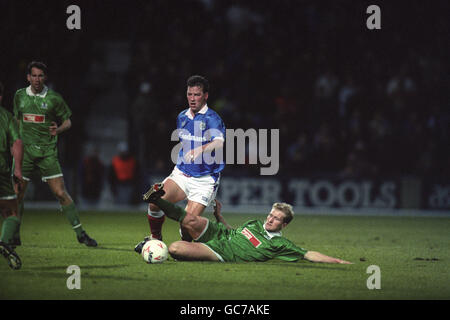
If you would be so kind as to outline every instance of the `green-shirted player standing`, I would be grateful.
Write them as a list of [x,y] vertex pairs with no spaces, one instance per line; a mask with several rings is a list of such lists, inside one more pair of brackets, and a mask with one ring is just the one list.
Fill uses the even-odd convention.
[[28,66],[27,79],[31,86],[19,89],[14,96],[14,114],[20,125],[20,131],[24,146],[24,156],[22,170],[24,185],[19,195],[19,210],[23,213],[23,198],[28,183],[35,172],[39,174],[43,181],[48,183],[51,190],[59,201],[63,212],[68,219],[77,236],[79,242],[93,247],[97,246],[97,242],[88,236],[82,227],[77,209],[71,197],[66,191],[62,171],[58,160],[57,143],[57,136],[71,127],[71,111],[61,95],[45,86],[47,68],[45,64],[33,61]]
[[23,146],[19,134],[17,123],[12,114],[1,106],[4,88],[0,82],[0,210],[1,214],[4,219],[2,224],[0,238],[0,255],[4,256],[8,261],[9,266],[14,269],[19,269],[22,264],[20,259],[15,250],[15,245],[19,232],[20,219],[17,202],[17,196],[22,178],[21,167],[23,156]]
[[[285,203],[275,203],[267,217],[264,223],[257,220],[248,221],[236,229],[231,228],[226,222],[221,214],[221,204],[217,200],[214,212],[217,222],[213,222],[204,217],[187,214],[185,210],[161,198],[164,193],[163,184],[159,183],[152,186],[144,196],[144,201],[156,204],[170,218],[180,222],[195,240],[194,242],[176,241],[169,246],[169,252],[174,259],[181,260],[191,260],[235,262],[266,261],[270,259],[278,259],[293,262],[303,259],[314,262],[350,264],[350,262],[336,258],[330,257],[315,251],[310,251],[297,246],[289,240],[281,235],[281,231],[293,218],[292,206]],[[146,239],[136,246],[135,251],[140,253],[144,244],[149,239]]]

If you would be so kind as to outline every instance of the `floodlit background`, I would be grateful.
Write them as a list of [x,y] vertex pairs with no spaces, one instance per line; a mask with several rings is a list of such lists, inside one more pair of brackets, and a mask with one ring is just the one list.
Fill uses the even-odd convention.
[[[168,175],[173,168],[169,154],[176,143],[170,141],[177,114],[186,108],[185,83],[189,75],[200,74],[209,78],[211,87],[208,105],[218,112],[229,129],[280,129],[280,170],[275,176],[260,176],[261,164],[229,164],[223,172],[219,196],[229,210],[254,212],[280,200],[291,202],[298,211],[318,210],[375,213],[406,209],[419,215],[448,213],[450,209],[450,147],[449,66],[449,3],[445,1],[378,2],[381,12],[381,30],[368,30],[366,26],[368,2],[288,1],[153,0],[146,1],[2,1],[0,22],[2,38],[0,79],[5,85],[4,107],[12,111],[13,92],[26,85],[26,65],[32,60],[43,60],[49,67],[49,86],[62,94],[73,112],[71,130],[60,136],[59,149],[68,189],[81,208],[117,208],[141,205],[138,199],[150,183]],[[111,158],[126,149],[137,161],[135,178],[124,187],[131,191],[129,198],[122,197],[121,187],[111,176]],[[49,190],[37,179],[27,192],[28,206],[58,205]],[[66,9],[73,3],[81,8],[81,30],[68,30]],[[94,163],[92,155],[97,155],[100,163]]]

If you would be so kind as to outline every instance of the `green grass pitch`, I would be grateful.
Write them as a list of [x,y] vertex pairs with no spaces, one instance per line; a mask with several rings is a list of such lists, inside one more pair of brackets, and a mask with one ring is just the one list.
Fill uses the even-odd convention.
[[[146,264],[133,250],[135,244],[148,234],[149,226],[144,212],[103,212],[91,211],[81,212],[81,218],[86,231],[99,242],[99,248],[89,248],[79,244],[65,217],[58,210],[26,210],[22,225],[22,246],[16,249],[23,262],[22,269],[15,271],[8,268],[5,258],[0,257],[0,299],[87,299],[212,300],[256,300],[363,299],[450,299],[450,218],[326,216],[298,215],[284,231],[284,235],[300,246],[354,262],[354,265],[343,265],[312,263],[305,261],[290,263],[275,260],[263,263],[177,262],[170,258],[165,263],[157,265]],[[68,278],[67,267],[75,264],[81,268],[81,289],[68,290],[66,283]],[[381,288],[369,290],[367,286],[367,268],[371,265],[378,265],[381,271]],[[178,225],[167,218],[163,229],[164,241],[168,244],[179,239]],[[251,218],[265,219],[265,215],[225,214],[224,215],[231,225],[235,226]]]

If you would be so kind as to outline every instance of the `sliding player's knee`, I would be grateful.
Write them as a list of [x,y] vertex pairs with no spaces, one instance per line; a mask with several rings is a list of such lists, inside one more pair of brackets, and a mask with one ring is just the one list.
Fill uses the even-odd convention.
[[187,212],[187,213],[182,222],[182,227],[186,228],[188,230],[194,230],[198,224],[199,222],[199,218],[196,216]]
[[171,244],[168,249],[170,255],[175,258],[179,257],[183,251],[182,246],[183,248],[183,244],[182,241],[176,241]]

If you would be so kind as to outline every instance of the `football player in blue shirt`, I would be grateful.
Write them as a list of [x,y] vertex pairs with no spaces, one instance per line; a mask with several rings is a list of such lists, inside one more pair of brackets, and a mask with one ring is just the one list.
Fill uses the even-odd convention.
[[[225,166],[222,155],[225,138],[225,126],[219,115],[207,105],[209,90],[209,83],[207,79],[198,75],[193,75],[187,81],[187,99],[189,107],[181,112],[177,118],[177,132],[181,148],[179,152],[176,165],[172,172],[163,182],[165,192],[163,199],[173,203],[187,199],[187,205],[185,209],[188,215],[200,216],[208,205],[215,199],[220,179],[220,173]],[[165,219],[164,213],[154,204],[150,203],[148,209],[148,218],[151,234],[147,239],[162,239],[161,229]],[[179,228],[183,240],[192,240],[188,233]]]

